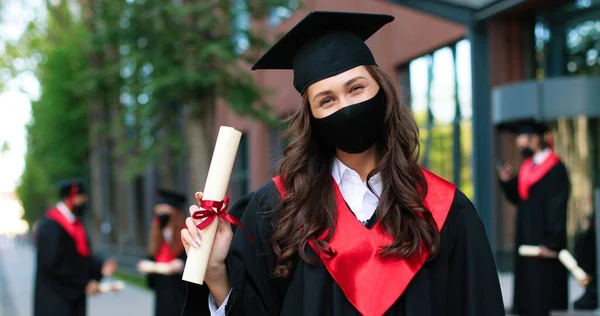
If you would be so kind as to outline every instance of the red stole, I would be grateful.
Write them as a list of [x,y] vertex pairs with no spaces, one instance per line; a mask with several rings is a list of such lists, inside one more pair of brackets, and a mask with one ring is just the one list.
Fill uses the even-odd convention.
[[73,239],[75,243],[77,252],[82,256],[87,257],[91,255],[90,251],[87,238],[86,232],[82,222],[78,219],[73,223],[69,222],[69,220],[55,207],[47,212],[46,216],[59,224]]
[[528,200],[529,196],[529,191],[533,185],[539,181],[556,165],[560,162],[560,158],[555,154],[552,151],[547,158],[540,164],[534,167],[533,162],[533,158],[529,158],[523,162],[520,168],[518,178],[518,192],[522,200]]
[[[364,226],[355,218],[345,202],[338,186],[334,181],[337,206],[336,228],[329,244],[336,254],[333,258],[316,250],[315,244],[309,243],[319,256],[330,274],[353,306],[364,316],[381,316],[399,299],[412,279],[424,264],[429,252],[425,249],[422,254],[409,259],[382,259],[377,254],[380,248],[391,243],[393,239],[381,229],[378,222],[371,230]],[[442,228],[451,206],[456,189],[454,185],[423,169],[428,185],[428,193],[425,199],[425,205],[431,212],[439,230]],[[276,177],[274,181],[283,198],[285,198],[284,186],[280,178]],[[325,238],[327,230],[319,238]]]
[[177,258],[171,252],[167,243],[163,241],[163,242],[159,250],[159,251],[155,257],[155,262],[160,263],[168,263]]

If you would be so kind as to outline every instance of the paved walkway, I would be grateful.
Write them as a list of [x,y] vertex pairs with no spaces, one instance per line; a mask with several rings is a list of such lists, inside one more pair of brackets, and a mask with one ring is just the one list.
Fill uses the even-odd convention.
[[[32,293],[34,278],[35,251],[31,245],[16,245],[13,240],[0,236],[0,316],[30,316],[32,311]],[[88,316],[129,316],[133,315],[140,316],[152,315],[152,310],[154,297],[150,291],[130,285],[121,293],[98,295],[88,299]],[[505,306],[509,307],[512,302],[512,274],[500,274],[500,278]],[[570,302],[574,301],[582,294],[583,290],[575,280],[571,278],[570,285]],[[567,315],[591,315],[589,314],[571,314]],[[559,316],[568,314],[555,314]]]
[[[32,312],[32,293],[34,281],[34,273],[35,253],[33,247],[26,245],[17,245],[10,239],[0,236],[0,316],[30,316]],[[128,284],[125,290],[119,293],[113,293],[94,296],[88,299],[88,316],[129,316],[133,315],[140,316],[151,316],[153,312],[154,297],[151,292]]]

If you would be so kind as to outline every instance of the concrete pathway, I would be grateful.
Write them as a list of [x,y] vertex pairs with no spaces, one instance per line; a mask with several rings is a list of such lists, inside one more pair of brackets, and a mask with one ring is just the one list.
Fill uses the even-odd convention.
[[[0,316],[30,316],[32,312],[32,298],[34,279],[35,249],[29,245],[16,245],[13,240],[0,236]],[[88,299],[88,316],[139,316],[151,316],[153,312],[154,297],[151,292],[128,284],[127,288],[122,292],[94,296]]]

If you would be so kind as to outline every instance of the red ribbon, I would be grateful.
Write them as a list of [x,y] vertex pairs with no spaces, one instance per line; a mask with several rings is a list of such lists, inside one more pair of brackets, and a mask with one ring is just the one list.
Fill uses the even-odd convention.
[[252,237],[245,228],[241,221],[233,216],[226,212],[228,208],[229,204],[229,198],[225,197],[223,201],[218,201],[204,200],[200,201],[200,206],[202,210],[197,211],[192,214],[192,218],[197,219],[195,220],[206,219],[197,225],[198,229],[202,230],[207,227],[218,217],[222,219],[243,229],[247,235],[249,240],[252,241]]

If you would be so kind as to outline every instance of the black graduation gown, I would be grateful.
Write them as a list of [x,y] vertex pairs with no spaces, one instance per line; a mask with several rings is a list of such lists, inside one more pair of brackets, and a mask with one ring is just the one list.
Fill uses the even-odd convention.
[[38,316],[86,316],[86,299],[85,288],[89,281],[94,280],[98,281],[102,278],[101,271],[103,261],[93,256],[84,257],[77,252],[74,240],[60,224],[46,217],[40,221],[38,228],[36,272],[33,315]]
[[[236,230],[227,261],[229,277],[233,289],[226,307],[227,315],[246,315],[250,316],[269,315],[301,316],[326,315],[345,316],[360,315],[323,265],[312,266],[299,259],[291,278],[285,280],[270,278],[274,265],[274,256],[268,244],[271,230],[272,216],[276,213],[281,197],[272,180],[254,193],[246,196],[231,209],[230,213],[240,219],[254,239],[251,243],[243,230]],[[457,190],[441,233],[441,252],[435,259],[423,265],[400,297],[385,315],[428,316],[475,316],[486,315],[490,316],[505,315],[497,272],[483,226],[471,203],[465,195]],[[188,292],[183,315],[188,316],[196,315],[207,299],[197,284],[188,283]],[[313,254],[312,248],[308,247],[307,252]]]
[[520,256],[516,250],[520,245],[542,245],[554,251],[559,251],[567,247],[567,204],[570,192],[570,186],[566,168],[563,163],[558,162],[544,176],[529,189],[529,196],[526,201],[521,198],[518,191],[518,177],[500,184],[508,200],[517,205],[518,209],[516,228],[516,248],[514,254],[514,289],[513,312],[518,315],[537,316],[547,316],[551,310],[566,310],[568,306],[568,270],[556,259],[545,259]]
[[[148,274],[147,277],[148,286],[155,291],[155,301],[154,316],[167,316],[180,315],[184,304],[186,292],[186,285],[182,278],[182,274],[167,275],[157,274]],[[206,286],[202,286],[199,295],[203,295],[207,298],[204,307],[201,307],[196,315],[199,316],[209,316],[210,312],[208,306],[208,299],[209,291]],[[185,262],[186,259],[185,250],[177,257]],[[150,257],[149,259],[154,261],[154,258]]]

